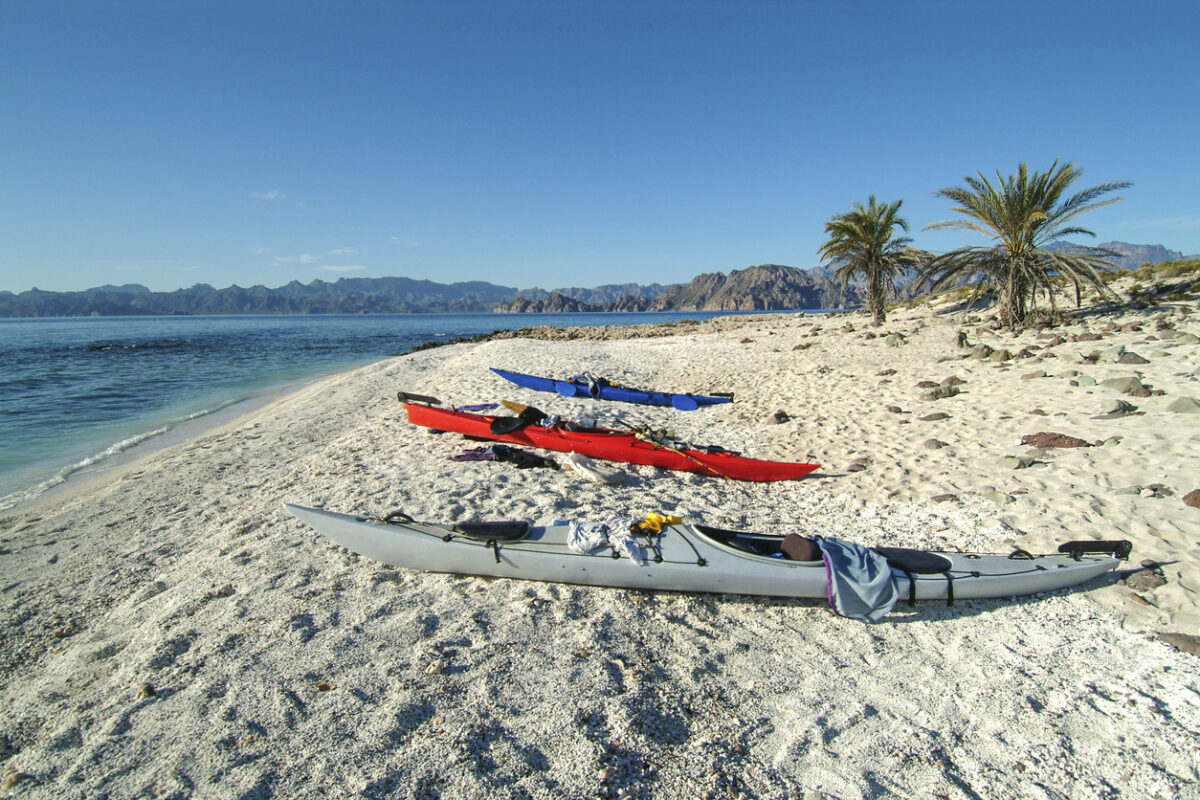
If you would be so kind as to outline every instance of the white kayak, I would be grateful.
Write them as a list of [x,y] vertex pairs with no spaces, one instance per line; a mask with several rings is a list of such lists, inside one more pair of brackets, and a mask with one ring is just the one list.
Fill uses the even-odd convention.
[[[647,557],[641,565],[608,546],[584,555],[568,548],[569,524],[535,526],[520,522],[472,523],[445,525],[414,521],[404,515],[379,519],[284,504],[293,515],[332,540],[354,552],[390,565],[428,571],[646,590],[661,590],[813,598],[827,598],[828,578],[824,561],[792,561],[781,554],[782,536],[729,531],[696,524],[668,524],[658,533],[637,536]],[[901,599],[939,599],[1004,597],[1049,591],[1078,584],[1113,569],[1129,552],[1129,542],[1091,542],[1063,545],[1072,551],[1036,556],[1018,550],[1009,556],[874,548],[890,559]]]

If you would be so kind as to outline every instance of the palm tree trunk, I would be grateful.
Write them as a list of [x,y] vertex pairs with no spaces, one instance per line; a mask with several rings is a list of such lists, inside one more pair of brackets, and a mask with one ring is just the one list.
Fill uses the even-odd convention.
[[882,275],[881,271],[877,267],[870,270],[868,292],[868,302],[873,318],[873,324],[878,327],[885,322],[886,316]]
[[1000,311],[1000,321],[1001,325],[1010,329],[1015,329],[1018,313],[1017,306],[1021,299],[1020,290],[1017,279],[1017,272],[1015,267],[1010,269],[1005,277],[1004,284],[1001,288]]

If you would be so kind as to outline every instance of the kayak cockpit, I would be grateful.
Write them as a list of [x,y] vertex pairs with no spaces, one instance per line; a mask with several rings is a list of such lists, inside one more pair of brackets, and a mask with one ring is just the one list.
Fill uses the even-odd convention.
[[785,536],[766,535],[695,524],[691,527],[698,533],[712,541],[730,548],[758,556],[799,561],[820,561],[821,557],[819,548],[814,540],[793,533]]

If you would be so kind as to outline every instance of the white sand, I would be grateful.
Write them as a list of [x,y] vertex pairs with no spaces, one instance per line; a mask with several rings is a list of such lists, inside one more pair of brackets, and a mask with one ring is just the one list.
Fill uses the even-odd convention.
[[[1057,334],[1141,321],[1144,329],[1051,348],[1057,357],[996,363],[964,359],[955,334],[1013,351],[1046,339],[977,331],[959,318],[926,310],[894,313],[883,330],[870,329],[863,316],[771,316],[722,320],[667,338],[553,341],[510,339],[440,348],[389,360],[311,385],[242,419],[0,519],[3,697],[0,703],[0,759],[11,796],[48,798],[485,797],[1171,798],[1200,796],[1200,660],[1169,645],[1159,633],[1200,633],[1200,511],[1181,500],[1200,485],[1200,416],[1166,410],[1179,397],[1200,398],[1200,346],[1156,338],[1150,315],[1094,316]],[[398,508],[428,520],[594,518],[656,509],[719,525],[828,534],[860,541],[983,551],[1046,550],[1069,538],[1129,538],[1136,544],[1127,575],[1145,558],[1163,563],[1164,586],[1130,588],[1111,576],[1071,591],[1031,598],[902,607],[878,625],[838,619],[820,602],[660,594],[415,573],[358,558],[285,515],[283,501],[376,515]],[[631,485],[604,488],[567,473],[449,459],[474,443],[410,426],[394,398],[396,389],[433,394],[452,404],[510,397],[558,413],[673,428],[681,436],[769,458],[818,461],[824,469],[802,481],[753,485],[635,466]],[[735,403],[690,413],[571,400],[522,390],[491,375],[488,365],[562,377],[584,369],[646,387],[737,392]],[[1115,390],[1069,384],[1068,369],[1096,379],[1136,373],[1165,395],[1128,399],[1143,414],[1094,420]],[[1040,430],[1111,442],[1101,447],[1036,452],[1018,440]],[[1121,346],[1150,359],[1142,366],[1067,363],[1070,354]],[[918,380],[965,379],[957,397],[922,401]],[[1021,470],[997,464],[1005,456],[1035,456],[1037,463]],[[1177,329],[1199,333],[1200,325],[1172,311]],[[764,424],[780,408],[794,419],[781,425]],[[903,332],[907,343],[890,347],[887,332]]]

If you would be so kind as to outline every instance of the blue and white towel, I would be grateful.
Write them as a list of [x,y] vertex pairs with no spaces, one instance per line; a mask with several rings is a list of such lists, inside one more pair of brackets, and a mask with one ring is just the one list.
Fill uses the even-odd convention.
[[828,597],[830,605],[837,614],[862,621],[877,622],[893,609],[899,595],[897,583],[886,558],[868,547],[834,538],[824,537],[819,541],[828,576]]

